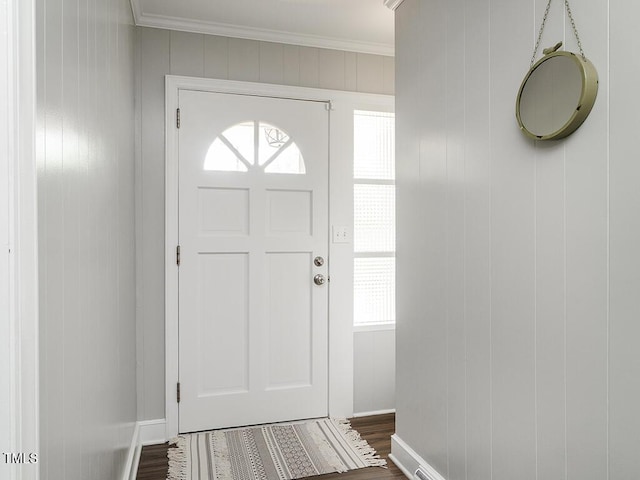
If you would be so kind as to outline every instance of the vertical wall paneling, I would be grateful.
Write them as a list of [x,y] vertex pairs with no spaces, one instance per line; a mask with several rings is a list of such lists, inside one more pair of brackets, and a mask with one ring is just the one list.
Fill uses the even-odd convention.
[[[228,75],[229,79],[235,79],[247,81],[259,81],[260,77],[260,43],[256,41],[250,40],[230,38],[228,41]],[[177,71],[171,73],[179,74]]]
[[358,71],[357,80],[357,87],[359,91],[368,92],[375,92],[382,91],[384,80],[384,61],[382,56],[365,54],[361,54],[357,56],[357,67]]
[[[62,13],[63,53],[63,76],[61,85],[63,94],[62,174],[63,182],[62,203],[63,223],[57,227],[65,231],[62,251],[58,253],[65,258],[72,258],[80,248],[80,241],[83,185],[76,180],[81,170],[78,162],[79,154],[79,139],[78,134],[80,69],[79,47],[80,25],[75,14],[78,8],[78,0],[64,0]],[[64,262],[63,267],[63,294],[64,309],[60,318],[64,319],[64,328],[62,332],[62,370],[64,377],[78,379],[82,378],[82,363],[75,360],[82,357],[83,346],[72,333],[81,330],[82,302],[75,298],[80,287],[81,275],[81,265],[77,262]],[[64,476],[68,478],[81,478],[81,449],[76,447],[82,442],[79,429],[70,429],[68,437],[63,440],[63,462],[51,462],[55,464],[64,465]],[[60,427],[64,429],[66,424],[71,422],[77,412],[82,410],[81,396],[65,396],[62,405],[62,413],[57,420],[61,422]],[[60,274],[58,265],[54,271],[56,277]],[[59,258],[52,261],[60,262]]]
[[[529,0],[510,1],[498,0],[491,3],[491,53],[490,63],[492,78],[490,89],[491,101],[491,148],[492,152],[491,175],[491,257],[492,275],[491,282],[492,402],[492,419],[493,479],[500,480],[518,477],[524,480],[535,479],[535,439],[534,286],[535,244],[534,151],[532,143],[519,134],[514,118],[514,96],[527,67],[526,61],[531,50],[531,33],[534,25],[532,4]],[[510,56],[504,49],[504,38],[510,38]]]
[[[136,169],[136,203],[137,237],[136,248],[138,392],[138,411],[140,421],[164,418],[165,379],[164,364],[165,331],[164,326],[164,211],[157,206],[164,204],[164,76],[168,74],[205,76],[212,78],[358,91],[357,79],[377,76],[376,85],[368,87],[367,92],[392,94],[394,85],[393,60],[386,57],[369,56],[366,61],[357,61],[363,54],[213,36],[139,27],[137,31],[138,53],[138,128],[140,132],[139,147]],[[384,409],[393,393],[393,372],[388,372],[380,383],[386,385],[386,393],[381,394],[379,406],[375,410]],[[385,331],[380,334],[390,339],[394,331]],[[363,352],[368,355],[371,349],[364,348]],[[345,170],[342,174],[349,177],[350,173]],[[383,356],[389,357],[390,352],[386,351]]]
[[[128,0],[120,0],[119,8],[114,14],[118,21],[116,26],[117,66],[115,77],[119,91],[124,93],[116,97],[117,112],[115,117],[123,120],[117,124],[120,140],[117,146],[117,155],[119,159],[117,188],[118,204],[117,212],[118,220],[118,232],[132,232],[128,235],[119,235],[115,243],[116,254],[121,259],[117,269],[118,281],[118,289],[117,294],[119,310],[118,336],[130,340],[126,342],[118,342],[118,378],[136,392],[136,377],[137,353],[135,349],[136,344],[137,326],[135,319],[136,309],[136,299],[135,276],[131,280],[123,281],[123,277],[129,274],[130,269],[135,269],[136,260],[135,239],[135,204],[136,200],[135,187],[135,173],[136,136],[139,132],[136,128],[135,103],[137,96],[136,84],[137,78],[135,58],[136,49],[136,31],[127,21],[130,14],[130,5]],[[122,430],[118,441],[122,454],[126,458],[131,441],[131,435]],[[129,235],[133,236],[133,246]]]
[[[468,476],[480,480],[489,480],[491,476],[492,453],[491,442],[491,274],[490,258],[491,246],[491,211],[490,207],[491,155],[491,126],[489,119],[491,108],[490,84],[491,74],[489,59],[490,51],[490,0],[465,3],[464,27],[465,31],[465,70],[464,77],[465,117],[464,167],[465,183],[465,280],[466,372],[467,405],[466,409],[467,467]],[[475,72],[468,76],[465,72]]]
[[260,42],[259,49],[259,60],[260,82],[281,84],[283,83],[284,57],[283,44],[274,43]]
[[[55,432],[64,428],[64,406],[63,391],[55,387],[62,384],[64,368],[62,356],[63,352],[57,344],[61,339],[57,336],[59,329],[53,328],[50,318],[63,319],[64,267],[61,261],[63,246],[61,235],[54,235],[60,227],[64,228],[62,182],[62,141],[63,67],[62,28],[63,4],[62,0],[53,0],[47,3],[47,8],[50,14],[45,17],[45,59],[38,58],[39,65],[45,69],[47,77],[44,95],[46,104],[44,113],[46,126],[45,145],[46,157],[39,160],[47,176],[47,182],[43,184],[39,171],[38,186],[39,207],[44,207],[44,211],[39,209],[38,227],[40,239],[45,235],[50,239],[49,246],[56,255],[42,255],[42,240],[40,240],[40,265],[39,280],[40,302],[46,304],[47,309],[40,309],[40,325],[48,325],[44,336],[51,341],[40,342],[41,364],[52,367],[47,375],[40,374],[41,384],[40,396],[48,399],[47,403],[41,406],[41,428],[46,429],[47,439]],[[44,440],[42,450],[41,471],[52,478],[64,476],[64,463],[55,460],[64,457],[64,442],[48,442]]]
[[224,37],[208,35],[204,37],[204,76],[207,77],[225,79],[228,77],[228,38]]
[[299,61],[300,68],[299,72],[300,77],[299,79],[301,85],[318,88],[319,86],[319,76],[318,53],[318,49],[311,47],[299,47]]
[[[598,70],[599,78],[598,98],[589,118],[578,131],[565,141],[566,163],[565,177],[566,187],[566,313],[567,459],[567,478],[599,479],[607,477],[607,410],[608,314],[608,172],[608,47],[608,2],[588,2],[574,14],[585,51]],[[568,48],[577,49],[567,18],[565,28]]]
[[299,47],[292,45],[283,45],[283,83],[287,85],[300,85],[300,58]]
[[[535,182],[536,215],[535,222],[536,262],[535,306],[536,312],[535,354],[536,358],[536,431],[537,473],[539,478],[565,478],[565,450],[565,370],[564,366],[565,342],[565,209],[565,148],[562,142],[540,142],[535,145]],[[563,2],[552,3],[541,44],[541,48],[553,45],[559,41],[565,41],[564,35],[572,33],[564,25],[565,15]],[[536,35],[547,3],[541,1],[535,1],[535,16],[531,27],[532,35]],[[526,68],[524,61],[521,67]]]
[[[422,325],[419,335],[429,338],[439,338],[439,342],[430,342],[424,360],[434,368],[422,370],[418,380],[431,387],[422,392],[422,402],[435,408],[424,408],[420,413],[420,420],[431,426],[422,432],[421,445],[432,453],[433,466],[445,475],[448,471],[447,447],[448,443],[447,404],[448,383],[447,372],[447,340],[446,255],[447,247],[446,229],[447,213],[445,208],[447,197],[447,137],[446,132],[447,120],[446,73],[447,61],[445,49],[421,49],[419,53],[422,70],[420,77],[421,88],[425,93],[419,105],[422,112],[430,112],[430,115],[421,115],[419,124],[422,132],[432,133],[420,136],[420,156],[419,160],[420,178],[420,196],[417,202],[423,211],[415,210],[414,217],[424,235],[424,245],[420,251],[425,263],[421,266],[422,272],[431,272],[420,280],[423,289],[422,312],[433,320]],[[434,45],[440,39],[446,39],[446,0],[421,3],[421,15],[433,19],[433,27],[426,30],[424,42]]]
[[320,88],[340,90],[345,90],[345,52],[334,50],[320,49],[318,55],[318,84]]
[[609,414],[608,421],[609,443],[609,480],[619,480],[640,475],[640,437],[637,433],[640,429],[640,417],[636,408],[640,401],[640,356],[638,352],[638,340],[640,336],[640,298],[637,294],[640,290],[640,214],[640,191],[636,182],[640,175],[640,165],[636,160],[636,113],[640,105],[637,97],[628,93],[635,91],[640,72],[640,64],[636,61],[629,62],[627,50],[634,52],[640,47],[634,24],[640,13],[640,5],[631,1],[609,0],[609,31],[610,109],[609,189],[610,193],[609,216],[609,395]]
[[[141,175],[136,179],[139,202],[136,207],[138,224],[140,229],[136,244],[137,252],[136,270],[137,274],[137,320],[140,334],[137,339],[138,371],[138,397],[139,419],[164,418],[164,368],[148,368],[148,365],[164,365],[164,346],[165,342],[164,317],[164,211],[156,206],[164,204],[165,171],[164,166],[164,114],[164,97],[165,93],[164,76],[170,73],[170,32],[165,30],[139,28],[137,32],[139,40],[140,60],[139,66],[140,86],[139,100],[141,145],[138,170]],[[144,412],[155,412],[155,416],[146,417]]]
[[[357,58],[358,54],[351,52],[345,52],[345,90],[353,91],[357,91]],[[393,93],[395,90],[385,90],[386,93]]]
[[[415,49],[404,48],[397,51],[396,61],[402,68],[396,82],[397,90],[405,94],[396,97],[396,184],[402,186],[396,190],[396,270],[397,274],[396,293],[396,376],[396,431],[405,433],[403,439],[413,445],[421,444],[421,429],[410,428],[416,422],[425,425],[422,413],[425,404],[422,394],[428,387],[422,380],[416,381],[416,373],[412,367],[414,359],[399,351],[398,347],[413,351],[423,349],[427,341],[421,331],[420,312],[422,297],[422,273],[425,262],[423,255],[409,254],[421,249],[421,224],[418,220],[418,210],[414,207],[420,199],[420,136],[422,115],[421,97],[422,85],[415,78],[420,75],[420,62],[414,58]],[[420,0],[403,0],[407,7],[396,10],[395,24],[396,32],[403,32],[397,39],[409,43],[417,38],[422,28],[420,17],[415,13],[420,4]],[[411,389],[410,395],[402,393],[407,388]],[[417,101],[418,108],[413,107]]]
[[125,0],[94,1],[78,0],[38,0],[36,4],[37,30],[37,131],[40,318],[40,448],[39,465],[42,478],[105,479],[119,478],[123,471],[136,417],[135,372],[135,344],[134,185],[134,26],[129,3]]
[[447,164],[446,171],[447,191],[446,206],[447,216],[445,224],[446,236],[446,281],[447,353],[447,403],[449,407],[447,415],[447,460],[447,478],[466,478],[466,472],[466,322],[464,304],[465,293],[464,288],[465,265],[464,248],[466,234],[465,229],[465,116],[464,74],[465,68],[465,36],[459,34],[461,21],[465,15],[465,6],[463,0],[452,0],[446,11],[444,21],[446,29],[446,106],[445,117]]
[[[515,97],[530,58],[547,1],[543,0],[429,1],[405,0],[396,11],[396,81],[398,220],[397,435],[449,480],[462,477],[478,479],[545,478],[623,479],[640,477],[637,431],[640,426],[638,374],[640,365],[637,343],[640,224],[640,198],[637,192],[638,166],[634,154],[635,82],[639,74],[633,23],[639,8],[629,0],[587,1],[572,7],[584,50],[600,74],[598,98],[589,118],[573,135],[561,141],[533,142],[519,133],[514,117]],[[562,1],[551,6],[540,50],[563,39],[566,50],[578,50]],[[459,410],[462,395],[466,395],[464,439],[460,439]],[[459,249],[463,248],[462,293],[459,284]],[[463,329],[456,323],[458,303],[463,304]],[[457,143],[462,128],[462,166]],[[439,162],[444,165],[447,181],[443,184]],[[464,368],[456,363],[463,346]],[[435,258],[435,251],[447,259],[444,265]],[[461,189],[464,200],[462,211],[458,199]],[[445,343],[447,364],[441,362]],[[433,296],[438,285],[443,295]],[[452,20],[464,16],[463,25]],[[449,419],[444,431],[441,418]],[[462,55],[463,72],[457,64]]]
[[204,36],[198,34],[176,31],[170,31],[171,40],[170,65],[172,74],[177,74],[200,77],[204,75]]
[[395,62],[394,57],[383,57],[383,83],[382,90],[386,92],[395,92]]

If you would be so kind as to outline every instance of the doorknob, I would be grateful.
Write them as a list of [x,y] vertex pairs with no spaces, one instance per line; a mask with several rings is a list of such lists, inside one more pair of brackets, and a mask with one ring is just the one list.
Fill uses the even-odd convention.
[[324,258],[320,256],[316,256],[314,260],[314,265],[318,267],[320,267],[324,265]]
[[319,286],[324,284],[325,282],[325,278],[322,274],[318,274],[314,276],[314,283]]

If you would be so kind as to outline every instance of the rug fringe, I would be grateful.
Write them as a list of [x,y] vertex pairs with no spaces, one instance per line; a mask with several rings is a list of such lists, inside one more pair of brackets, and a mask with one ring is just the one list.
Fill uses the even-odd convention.
[[385,459],[381,458],[374,448],[370,446],[366,440],[362,439],[360,433],[353,429],[349,420],[342,418],[330,418],[334,424],[344,435],[352,447],[362,455],[363,459],[367,466],[371,466],[387,468],[387,463]]
[[182,436],[178,436],[169,441],[169,445],[176,445],[176,448],[169,448],[167,453],[169,466],[168,471],[167,480],[187,480],[187,461],[188,457],[187,448],[187,442],[186,438]]
[[328,442],[324,434],[322,434],[317,424],[309,424],[308,431],[320,452],[331,469],[337,473],[344,473],[350,470],[339,457],[333,447]]

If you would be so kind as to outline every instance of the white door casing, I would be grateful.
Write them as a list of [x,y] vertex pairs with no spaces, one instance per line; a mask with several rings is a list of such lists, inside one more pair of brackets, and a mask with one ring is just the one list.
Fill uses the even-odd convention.
[[[328,286],[314,284],[314,275],[328,276],[328,195],[329,117],[325,102],[182,90],[179,94],[180,124],[178,135],[179,196],[179,379],[180,383],[179,432],[325,416],[328,411]],[[322,266],[313,265],[317,255],[325,260]]]

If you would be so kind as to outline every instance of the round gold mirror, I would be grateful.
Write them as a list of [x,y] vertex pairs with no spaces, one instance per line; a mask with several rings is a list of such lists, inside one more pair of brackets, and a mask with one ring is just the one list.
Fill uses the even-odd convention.
[[584,122],[594,105],[598,88],[598,78],[596,69],[588,59],[570,52],[556,51],[546,55],[533,65],[525,77],[519,90],[516,105],[516,117],[521,130],[532,139],[547,140],[563,138],[571,134]]

